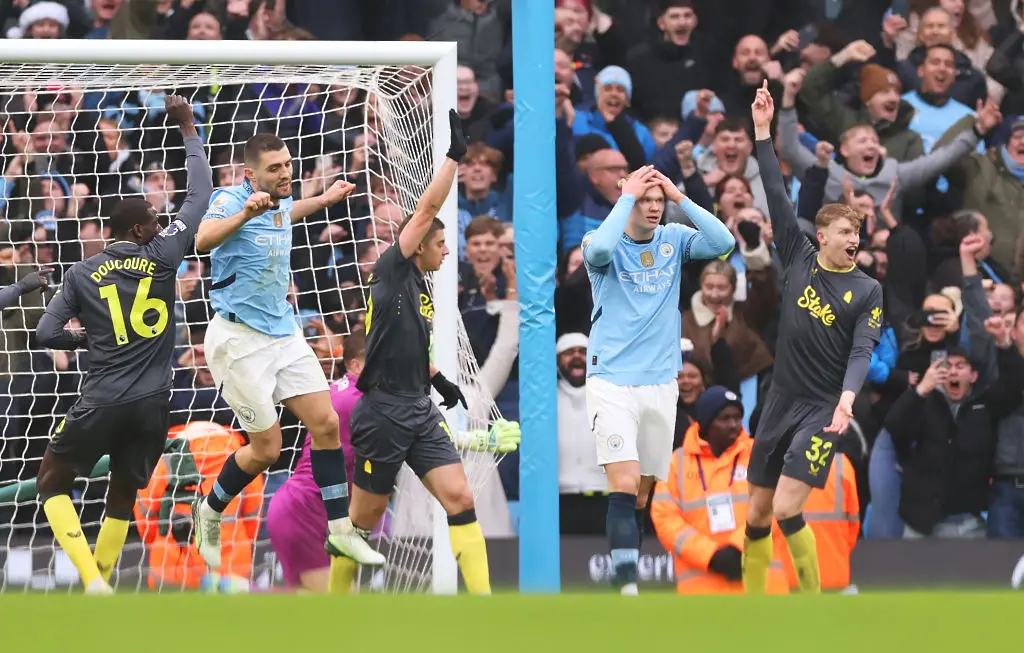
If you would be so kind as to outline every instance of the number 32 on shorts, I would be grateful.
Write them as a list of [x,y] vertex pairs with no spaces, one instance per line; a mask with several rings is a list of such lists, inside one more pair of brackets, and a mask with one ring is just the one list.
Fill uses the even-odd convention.
[[805,451],[805,456],[810,463],[809,468],[812,475],[817,475],[820,471],[827,463],[828,459],[832,452],[833,443],[829,442],[818,436],[812,436],[810,440],[809,450]]

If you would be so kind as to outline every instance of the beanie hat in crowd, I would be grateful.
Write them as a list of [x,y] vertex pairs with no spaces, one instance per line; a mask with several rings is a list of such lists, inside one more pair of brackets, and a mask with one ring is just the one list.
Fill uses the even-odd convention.
[[70,21],[68,10],[65,6],[57,2],[43,1],[31,5],[22,11],[19,18],[18,25],[9,29],[6,34],[7,38],[21,38],[35,22],[47,19],[53,20],[61,25],[64,31],[68,28]]
[[698,424],[701,432],[705,432],[708,427],[727,406],[737,406],[742,412],[744,407],[738,395],[730,390],[722,386],[712,386],[704,391],[697,399],[695,409]]
[[584,135],[577,140],[575,146],[575,152],[577,161],[598,151],[611,148],[611,146],[605,138],[599,134],[593,132]]
[[[683,120],[696,110],[698,99],[698,91],[694,90],[687,91],[682,99],[681,108],[681,116]],[[709,109],[709,113],[725,113],[726,111],[723,102],[716,96],[711,99]]]
[[1024,116],[1019,116],[1011,123],[1010,130],[1010,134],[1012,135],[1019,131],[1024,130]]
[[582,333],[575,332],[563,334],[556,342],[556,356],[574,348],[580,348],[587,349],[589,341],[588,336]]
[[632,90],[632,82],[630,74],[624,68],[617,66],[607,66],[600,71],[596,77],[598,86],[604,86],[613,84],[618,85],[624,88],[628,99],[631,100]]
[[901,83],[898,76],[892,70],[876,64],[867,64],[861,69],[860,80],[860,98],[863,103],[867,103],[874,95],[890,88],[894,89],[899,93],[902,89]]

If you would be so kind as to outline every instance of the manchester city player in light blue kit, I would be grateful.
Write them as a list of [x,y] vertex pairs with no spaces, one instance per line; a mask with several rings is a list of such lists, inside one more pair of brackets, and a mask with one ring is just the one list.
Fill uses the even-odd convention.
[[[656,479],[665,479],[670,466],[678,391],[676,379],[681,366],[679,294],[682,265],[692,260],[711,259],[730,253],[735,238],[721,221],[688,199],[662,174],[647,165],[632,174],[624,183],[621,197],[603,223],[583,238],[584,261],[591,281],[594,305],[588,353],[587,408],[596,441],[598,463],[604,467],[609,485],[607,528],[615,585],[625,595],[637,595],[637,566],[641,536],[637,512],[644,509]],[[660,226],[666,201],[677,202],[697,229],[675,224]]]
[[210,494],[193,505],[196,547],[214,572],[220,568],[220,517],[227,506],[250,482],[278,459],[283,440],[277,417],[277,402],[283,403],[311,431],[311,472],[321,492],[328,518],[327,542],[333,549],[363,565],[384,565],[384,559],[352,527],[348,517],[348,486],[337,415],[332,406],[327,381],[318,360],[304,338],[288,299],[293,223],[346,198],[355,186],[339,180],[318,197],[292,200],[292,159],[284,141],[272,134],[258,134],[247,140],[244,150],[245,176],[242,184],[215,192],[196,236],[196,250],[212,252],[211,304],[216,312],[205,334],[205,351],[211,374],[250,438],[248,443],[228,458]]

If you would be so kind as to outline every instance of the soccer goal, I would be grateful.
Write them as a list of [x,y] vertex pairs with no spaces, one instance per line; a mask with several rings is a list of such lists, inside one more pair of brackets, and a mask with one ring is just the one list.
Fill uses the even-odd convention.
[[[164,123],[163,98],[170,91],[189,97],[212,161],[217,188],[242,182],[241,145],[257,131],[276,133],[287,142],[295,160],[295,196],[315,195],[340,174],[357,184],[357,191],[343,202],[294,226],[292,261],[296,315],[326,369],[338,378],[341,336],[363,327],[368,276],[380,252],[396,237],[398,222],[413,208],[448,148],[448,110],[456,105],[456,49],[453,43],[350,43],[187,41],[5,41],[0,41],[0,114],[4,123],[2,209],[7,230],[0,241],[0,285],[14,281],[19,263],[55,264],[57,271],[104,248],[105,216],[120,197],[144,195],[163,214],[174,214],[185,189],[184,156],[178,132]],[[89,356],[39,350],[31,338],[44,301],[26,296],[21,306],[4,312],[1,324],[11,373],[0,379],[0,590],[65,589],[77,581],[74,568],[56,548],[35,500],[33,480],[50,434],[76,397]],[[377,590],[455,592],[458,581],[442,511],[416,479],[405,473],[377,542],[389,561],[382,575],[364,582]],[[168,446],[166,475],[147,515],[156,523],[157,539],[143,544],[133,529],[113,581],[120,590],[186,588],[196,563],[185,554],[160,555],[159,569],[152,564],[154,547],[176,547],[187,541],[182,528],[182,507],[194,497],[198,480],[184,473],[182,447]],[[212,420],[230,426],[231,413],[219,404],[199,346],[208,318],[208,259],[191,255],[179,271],[179,360],[172,423],[184,428]],[[449,376],[457,374],[471,409],[448,412],[448,421],[464,435],[500,417],[490,392],[478,382],[479,370],[457,306],[457,256],[452,255],[434,276],[434,363]],[[102,460],[90,478],[79,479],[75,499],[91,541],[102,516],[105,468]],[[474,494],[501,492],[494,454],[466,449],[463,455]],[[257,585],[274,586],[274,558],[259,528],[248,534],[255,553],[241,568]],[[264,481],[269,495],[298,458],[306,430],[286,422],[283,457]],[[453,254],[458,242],[457,197],[453,189],[440,213]],[[257,519],[266,507],[256,506],[247,517]]]

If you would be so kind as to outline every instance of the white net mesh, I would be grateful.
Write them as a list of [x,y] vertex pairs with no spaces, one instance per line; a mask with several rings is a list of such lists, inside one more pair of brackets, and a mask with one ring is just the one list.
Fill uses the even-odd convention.
[[[342,336],[363,326],[367,278],[380,252],[395,240],[398,223],[413,207],[432,176],[431,69],[413,66],[341,66],[0,64],[0,113],[5,135],[0,155],[3,170],[0,239],[0,285],[10,284],[37,264],[53,264],[58,283],[62,269],[101,250],[108,235],[104,217],[119,198],[144,195],[162,214],[174,214],[185,190],[184,155],[178,130],[166,127],[162,98],[173,92],[190,98],[214,168],[215,187],[234,185],[242,180],[241,147],[256,131],[276,133],[287,142],[295,160],[295,198],[317,195],[336,177],[354,182],[358,189],[343,202],[294,226],[292,304],[330,378],[340,377]],[[0,319],[0,590],[70,586],[78,578],[71,564],[56,548],[31,485],[50,434],[75,399],[88,364],[88,354],[44,351],[31,338],[45,299],[29,295]],[[187,505],[204,483],[210,484],[225,455],[239,443],[206,421],[237,429],[206,368],[202,340],[209,316],[209,259],[190,255],[179,272],[178,343],[172,422],[191,447],[168,453],[136,508],[135,523],[115,577],[118,589],[195,587],[203,570],[187,543]],[[432,512],[424,488],[405,471],[378,541],[389,562],[377,585],[392,591],[419,591],[429,587]],[[298,459],[306,431],[284,414],[284,452],[271,474],[238,503],[235,538],[238,555],[229,571],[265,587],[280,579],[259,522],[266,509],[263,494],[271,494]],[[472,409],[460,415],[460,430],[484,429],[499,416],[489,392],[478,385],[478,367],[460,319],[457,334],[436,333],[435,338],[458,338],[459,378]],[[80,479],[75,496],[87,535],[92,541],[102,517],[105,482],[101,468],[95,479]],[[464,457],[474,493],[500,491],[493,454],[465,451]]]

